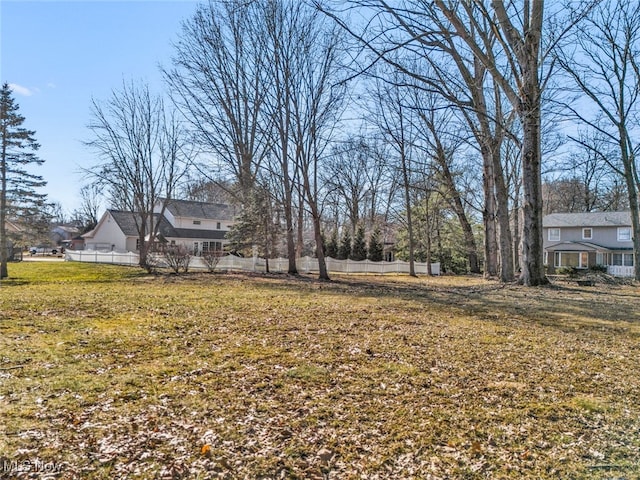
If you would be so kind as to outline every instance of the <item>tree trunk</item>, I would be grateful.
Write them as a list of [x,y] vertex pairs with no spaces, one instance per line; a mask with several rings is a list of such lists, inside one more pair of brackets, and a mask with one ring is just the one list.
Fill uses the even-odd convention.
[[316,213],[312,212],[315,235],[316,249],[316,254],[318,262],[319,268],[319,279],[324,280],[330,280],[326,264],[326,260],[324,252],[324,241],[322,235],[320,220],[320,216]]
[[500,260],[500,277],[502,282],[510,282],[514,280],[515,271],[514,266],[512,242],[512,234],[510,225],[509,206],[509,196],[502,169],[501,158],[499,149],[493,152],[494,174],[496,198],[496,211],[499,231],[498,236]]
[[296,248],[294,238],[294,232],[293,211],[291,193],[288,180],[285,180],[285,200],[284,209],[286,228],[286,238],[288,262],[288,274],[293,275],[297,275],[298,273],[296,262]]
[[7,133],[3,125],[2,136],[2,149],[0,161],[0,281],[4,278],[8,278],[8,260],[7,255],[8,241],[6,233],[6,222],[7,200],[6,196],[7,188]]
[[498,250],[496,221],[495,223],[496,209],[496,202],[494,194],[495,186],[495,177],[493,165],[493,161],[490,149],[483,145],[481,149],[483,160],[483,179],[484,199],[483,220],[485,231],[485,239],[484,243],[485,257],[484,276],[490,278],[497,277]]
[[405,153],[404,144],[400,145],[400,152],[402,167],[405,200],[407,212],[406,214],[407,218],[407,224],[409,247],[409,274],[414,277],[417,276],[415,272],[415,256],[414,252],[415,248],[415,242],[413,232],[413,226],[411,210],[411,201],[410,194],[409,175],[407,161]]
[[[425,218],[425,224],[426,228],[425,237],[425,247],[427,267],[427,275],[432,276],[433,274],[431,264],[432,243],[431,240],[430,217],[428,210],[428,205],[427,208],[427,212]],[[428,204],[428,197],[427,199],[427,206]]]
[[523,131],[522,156],[522,176],[524,200],[523,209],[522,263],[520,282],[526,286],[537,286],[547,284],[543,261],[542,209],[541,168],[541,124],[537,83],[537,69],[529,72],[529,77],[536,77],[536,81],[529,81],[526,90],[528,94],[522,105],[521,116]]
[[635,161],[632,156],[632,154],[627,147],[628,143],[627,138],[627,131],[619,125],[621,154],[624,167],[625,179],[628,192],[629,206],[630,210],[632,227],[634,250],[634,276],[635,280],[640,280],[640,260],[638,253],[640,250],[640,206],[638,198],[638,189],[634,171]]
[[449,195],[449,202],[452,208],[458,217],[463,233],[465,245],[469,266],[470,273],[480,273],[480,270],[475,239],[471,225],[468,219],[461,199],[455,186],[454,180],[448,165],[442,149],[437,156],[442,170],[443,176]]

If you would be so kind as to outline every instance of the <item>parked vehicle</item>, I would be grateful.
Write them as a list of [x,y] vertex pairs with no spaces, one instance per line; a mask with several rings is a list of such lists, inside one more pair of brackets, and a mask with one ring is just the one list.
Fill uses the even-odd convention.
[[51,255],[57,255],[59,251],[59,249],[60,248],[43,245],[39,245],[41,246],[31,247],[29,249],[30,254],[33,255],[39,254],[46,255],[50,254]]

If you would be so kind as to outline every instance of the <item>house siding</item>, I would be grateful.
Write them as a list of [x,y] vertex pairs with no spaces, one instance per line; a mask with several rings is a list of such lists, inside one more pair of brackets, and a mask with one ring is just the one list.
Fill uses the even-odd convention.
[[[588,264],[581,264],[582,268],[590,267],[600,264],[612,265],[612,255],[622,253],[629,255],[633,250],[633,240],[619,241],[618,236],[619,228],[631,228],[629,212],[598,212],[596,213],[561,214],[551,214],[543,219],[543,246],[546,254],[548,273],[554,273],[556,269],[555,262],[556,252],[561,252],[563,265],[565,265],[564,259],[575,258],[575,253],[588,255]],[[560,240],[549,240],[549,229],[560,229]],[[583,239],[583,231],[586,227],[591,229],[591,238]]]
[[[543,229],[544,235],[544,249],[558,243],[558,241],[549,241],[549,228],[560,228],[560,238],[559,242],[587,242],[602,246],[611,249],[626,249],[633,248],[633,241],[618,241],[618,227],[592,227],[587,226],[583,227],[547,227]],[[592,239],[583,239],[582,234],[584,228],[592,228]]]
[[99,225],[94,231],[94,235],[90,237],[85,237],[85,248],[91,250],[112,250],[119,252],[135,251],[135,239],[133,239],[133,249],[131,244],[131,240],[126,237],[111,214],[107,212],[100,221]]

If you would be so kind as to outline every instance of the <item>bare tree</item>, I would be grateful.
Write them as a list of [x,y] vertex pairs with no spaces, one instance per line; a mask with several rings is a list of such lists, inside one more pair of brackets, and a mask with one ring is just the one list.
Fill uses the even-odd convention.
[[[407,108],[409,91],[398,86],[399,81],[388,83],[378,79],[375,84],[375,89],[372,93],[374,113],[372,116],[372,120],[380,130],[382,135],[390,145],[398,160],[397,166],[403,191],[404,208],[408,237],[408,258],[410,275],[415,276],[415,246],[414,227],[412,215],[412,157],[415,138],[415,132],[412,127],[414,123],[409,117],[414,113],[411,108]],[[402,76],[397,71],[390,75]]]
[[[544,81],[541,76],[542,54],[543,2],[526,0],[523,5],[507,4],[499,0],[492,0],[489,6],[483,1],[455,3],[443,0],[435,0],[434,4],[449,21],[452,28],[451,33],[463,40],[488,71],[508,98],[519,117],[523,133],[521,154],[523,186],[523,224],[521,282],[526,285],[533,286],[547,283],[543,262],[541,169],[541,95]],[[487,38],[482,29],[475,29],[479,22],[487,22],[498,35],[499,54],[508,67],[501,68],[500,60],[494,51],[486,48]]]
[[273,154],[271,174],[279,177],[281,181],[281,200],[286,228],[285,232],[288,263],[288,274],[297,275],[296,254],[294,204],[294,194],[299,177],[295,163],[295,150],[291,144],[293,132],[293,103],[297,56],[296,51],[298,39],[294,34],[304,17],[304,4],[295,2],[283,2],[279,0],[265,0],[261,5],[261,14],[260,21],[265,26],[260,35],[264,42],[264,55],[270,59],[266,74],[270,86],[265,101],[266,112],[273,121],[273,133],[271,147]]
[[[545,70],[545,59],[550,47],[567,31],[555,32],[549,39],[549,48],[542,50],[544,1],[526,0],[522,3],[480,0],[467,1],[441,0],[406,0],[392,4],[383,0],[351,0],[351,5],[366,6],[368,11],[373,11],[374,19],[368,23],[364,33],[357,33],[336,15],[332,14],[373,56],[372,65],[382,60],[402,69],[396,60],[398,50],[415,52],[420,44],[432,55],[451,53],[443,45],[442,39],[451,38],[463,44],[505,95],[516,114],[522,129],[521,157],[523,186],[523,225],[521,283],[531,286],[547,283],[543,263],[541,175],[541,116],[542,92],[551,69]],[[418,31],[414,29],[413,17],[423,15],[440,21],[425,22]],[[421,79],[406,65],[403,70],[409,75]],[[567,30],[577,21],[579,15],[567,22]],[[424,49],[418,54],[424,59]],[[432,84],[427,83],[427,88],[433,88]]]
[[[591,105],[590,109],[577,109],[574,103],[565,105],[575,117],[585,124],[610,146],[614,146],[620,163],[613,163],[605,157],[600,158],[616,170],[625,181],[631,213],[635,258],[635,279],[640,281],[640,176],[638,172],[638,157],[640,153],[640,143],[637,139],[640,132],[640,58],[638,49],[640,45],[640,5],[636,2],[624,2],[604,1],[599,4],[576,29],[571,39],[563,48],[557,50],[557,60],[573,82],[575,87]],[[574,136],[583,147],[592,149],[593,155],[599,155],[598,149]],[[589,111],[595,111],[595,115],[589,115]]]
[[319,177],[321,162],[340,117],[341,109],[345,99],[345,84],[339,81],[341,57],[340,42],[337,26],[328,23],[327,19],[314,10],[307,8],[306,14],[297,26],[299,33],[292,36],[298,39],[297,65],[292,98],[292,140],[295,147],[295,163],[300,172],[300,179],[305,200],[310,212],[313,224],[320,279],[329,280],[324,254],[324,242],[322,233],[320,196],[322,191]]
[[[200,6],[192,18],[183,23],[181,39],[176,43],[172,69],[164,69],[164,75],[176,104],[189,121],[195,138],[213,164],[203,167],[200,171],[205,175],[216,167],[222,168],[222,175],[233,179],[238,188],[236,194],[238,202],[243,204],[245,197],[249,197],[262,162],[269,149],[269,117],[264,116],[264,103],[267,90],[265,68],[266,55],[260,44],[266,39],[256,31],[262,21],[258,2],[241,2],[235,1],[211,2]],[[209,176],[209,180],[217,180],[221,174]]]
[[427,154],[437,166],[444,189],[444,195],[458,218],[463,234],[469,269],[470,273],[480,273],[480,269],[476,242],[471,222],[469,220],[463,197],[456,183],[453,167],[453,159],[462,142],[459,133],[459,124],[452,119],[451,111],[443,108],[438,102],[434,95],[425,96],[415,95],[413,104],[416,109],[420,124],[416,126],[416,131],[420,132],[419,137]]
[[[122,90],[113,91],[110,99],[104,102],[92,101],[92,120],[89,126],[94,138],[85,144],[98,155],[98,163],[86,171],[96,185],[107,189],[113,206],[133,212],[138,232],[140,266],[149,270],[148,255],[159,231],[159,220],[162,216],[167,203],[172,197],[180,180],[186,171],[187,160],[182,143],[184,139],[182,127],[174,112],[167,110],[161,97],[152,95],[147,85],[136,85],[132,82],[123,84]],[[154,214],[159,205],[159,216]]]
[[79,208],[75,210],[73,214],[74,218],[82,224],[83,233],[91,230],[96,227],[103,199],[101,190],[99,186],[94,184],[88,184],[80,188],[80,204]]
[[618,202],[612,201],[617,196],[615,192],[618,186],[619,170],[613,170],[610,165],[619,165],[619,157],[612,149],[612,145],[595,131],[595,135],[586,132],[576,137],[578,144],[570,152],[565,160],[559,163],[555,172],[555,177],[548,176],[543,186],[544,196],[544,206],[546,214],[557,212],[585,212],[610,210],[613,203],[618,207]]

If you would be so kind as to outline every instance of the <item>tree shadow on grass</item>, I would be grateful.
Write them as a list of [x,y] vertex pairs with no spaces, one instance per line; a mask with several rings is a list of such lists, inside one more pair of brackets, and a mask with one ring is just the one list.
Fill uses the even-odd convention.
[[468,285],[458,285],[454,279],[450,285],[441,280],[437,284],[424,280],[372,277],[338,278],[330,282],[317,280],[309,276],[288,277],[271,277],[263,285],[268,288],[279,290],[291,289],[292,283],[314,294],[351,295],[378,298],[398,299],[415,302],[438,309],[455,310],[482,320],[502,323],[517,320],[531,322],[548,327],[552,327],[565,331],[580,329],[606,330],[612,333],[629,333],[640,336],[640,294],[636,285],[599,285],[585,287],[569,284],[555,283],[542,287],[525,287],[513,284],[502,284],[490,281],[474,281]]

